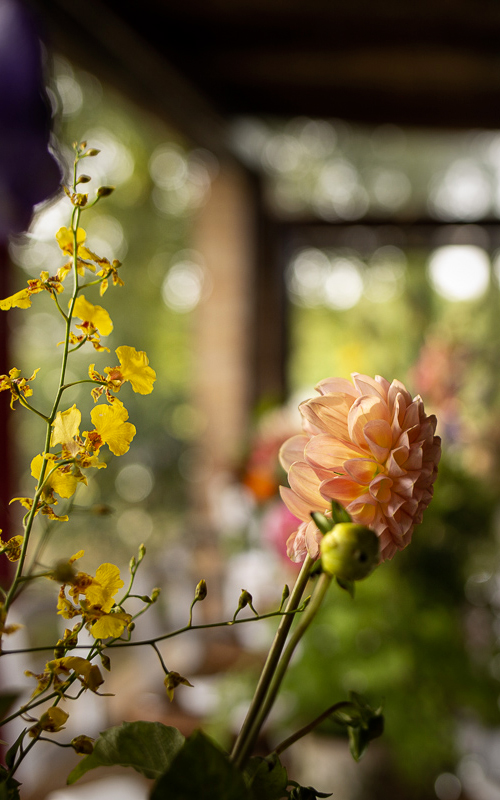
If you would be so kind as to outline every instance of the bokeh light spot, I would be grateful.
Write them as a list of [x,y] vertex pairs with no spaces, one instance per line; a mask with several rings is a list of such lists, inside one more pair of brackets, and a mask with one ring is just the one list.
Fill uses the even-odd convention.
[[132,503],[136,502],[140,502],[146,499],[152,491],[154,484],[154,476],[152,470],[147,466],[141,463],[132,463],[122,468],[118,473],[115,480],[115,484],[116,490],[122,499]]
[[430,280],[436,292],[449,301],[470,301],[481,297],[485,292],[489,284],[490,268],[489,259],[486,251],[474,245],[448,245],[437,249],[431,254],[428,266]]

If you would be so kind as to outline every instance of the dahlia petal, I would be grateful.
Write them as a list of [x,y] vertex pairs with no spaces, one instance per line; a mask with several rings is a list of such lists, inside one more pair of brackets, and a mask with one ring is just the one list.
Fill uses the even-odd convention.
[[345,508],[355,521],[367,526],[370,527],[375,520],[377,509],[375,500],[368,494],[364,494],[352,502]]
[[345,461],[344,466],[347,473],[357,482],[366,485],[370,484],[376,476],[380,466],[378,463],[370,459],[362,458],[356,458]]
[[418,500],[415,498],[411,498],[405,501],[403,508],[402,506],[402,511],[409,516],[413,520],[415,514],[418,508],[419,504]]
[[[412,397],[402,382],[396,379],[390,384],[387,395],[389,408],[392,409],[397,402],[401,405],[403,402],[405,407],[410,405],[412,402]],[[400,400],[397,400],[399,394]]]
[[327,501],[336,500],[344,506],[354,500],[366,491],[366,487],[359,484],[349,477],[337,476],[331,479],[323,481],[320,485],[320,491],[322,495]]
[[434,436],[435,432],[436,424],[436,419],[434,415],[425,419],[420,423],[420,433],[419,438],[422,440],[432,440]]
[[397,393],[395,396],[392,408],[391,421],[391,426],[393,433],[393,439],[397,440],[403,431],[403,423],[406,410],[406,404],[401,393]]
[[420,423],[419,404],[416,400],[407,407],[404,417],[403,422],[403,428],[406,430],[412,428]]
[[408,532],[412,526],[413,522],[411,515],[406,514],[404,510],[400,509],[395,518],[393,518],[397,525],[399,530],[398,535],[402,536]]
[[425,436],[423,433],[422,427],[419,422],[418,424],[410,428],[406,429],[405,434],[409,445],[418,441],[425,441],[429,439],[429,436]]
[[392,431],[389,422],[379,419],[369,421],[364,427],[364,437],[373,456],[381,463],[385,462],[389,453],[392,443]]
[[383,391],[383,395],[384,399],[387,399],[390,386],[390,382],[386,380],[386,379],[379,375],[375,375],[375,381],[380,385]]
[[302,522],[298,529],[291,534],[287,540],[286,544],[288,557],[294,562],[300,562],[304,560],[307,554],[307,549],[305,535],[305,530],[308,523]]
[[393,484],[395,492],[403,497],[408,498],[414,494],[415,490],[415,486],[419,476],[419,472],[415,471],[411,471],[395,479]]
[[394,517],[394,516],[405,503],[405,498],[401,496],[397,493],[393,492],[388,503],[384,507],[385,516],[389,519]]
[[388,476],[380,475],[371,481],[369,488],[370,493],[374,499],[381,503],[386,503],[390,501],[391,497],[391,490],[393,482]]
[[352,397],[353,399],[359,396],[359,393],[353,385],[348,379],[331,377],[323,380],[318,383],[315,388],[321,395],[336,394],[345,394]]
[[404,464],[409,454],[408,448],[401,447],[391,452],[386,464],[387,474],[392,478],[396,478],[405,474],[406,470],[400,464]]
[[302,562],[308,553],[313,559],[318,559],[320,550],[319,545],[322,535],[312,521],[308,523],[303,522],[299,527],[287,540],[287,554],[290,559],[295,562]]
[[319,432],[327,433],[341,439],[348,439],[347,416],[353,400],[346,395],[330,395],[324,397],[316,398],[302,403],[299,407],[301,413],[305,419],[318,428]]
[[396,552],[397,552],[398,548],[394,543],[388,530],[385,536],[379,536],[380,554],[380,561],[388,560],[392,559]]
[[303,416],[302,423],[302,428],[305,435],[310,436],[317,435],[322,432],[321,428],[311,422],[304,417]]
[[279,452],[279,461],[284,470],[287,471],[295,461],[304,460],[304,448],[309,441],[310,437],[300,434],[290,438],[284,442]]
[[290,468],[288,474],[288,478],[291,489],[304,501],[309,505],[310,511],[318,510],[324,507],[324,501],[319,491],[319,486],[320,482],[314,470],[306,462],[295,462]]
[[387,393],[377,380],[366,375],[354,372],[356,373],[351,373],[354,385],[358,391],[358,395],[369,396],[374,396],[380,398],[385,402],[387,397]]
[[409,452],[409,450],[411,444],[409,436],[407,431],[403,431],[397,439],[393,449],[395,450],[401,447],[405,447]]
[[441,455],[441,441],[440,437],[434,437],[433,443],[426,446],[424,450],[423,457],[424,461],[431,461],[437,465],[439,463]]
[[319,508],[313,508],[289,488],[280,486],[279,488],[281,497],[283,501],[291,513],[299,519],[303,521],[309,521],[311,512],[320,510],[323,511],[325,507],[325,503]]
[[366,441],[364,437],[363,431],[368,422],[375,420],[384,420],[389,422],[388,410],[386,404],[377,396],[364,396],[358,398],[353,404],[349,411],[347,419],[349,435],[352,441],[362,447],[366,447]]
[[305,532],[305,538],[307,551],[312,558],[317,559],[320,553],[320,542],[322,538],[322,535],[312,520],[307,526]]
[[416,443],[418,444],[411,445],[410,448],[408,457],[404,464],[405,469],[410,470],[417,470],[422,467],[423,457],[423,443]]
[[343,466],[346,460],[354,458],[365,457],[366,453],[361,449],[349,442],[337,439],[327,434],[320,434],[310,438],[305,448],[304,454],[307,462],[314,468],[344,472]]

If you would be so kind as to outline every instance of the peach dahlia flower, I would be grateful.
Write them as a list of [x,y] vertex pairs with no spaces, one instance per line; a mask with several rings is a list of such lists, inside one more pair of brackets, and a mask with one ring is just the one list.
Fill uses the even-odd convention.
[[379,375],[373,378],[354,372],[351,379],[329,378],[321,381],[316,388],[321,395],[300,404],[303,433],[286,440],[280,451],[280,462],[288,473],[289,487],[280,487],[282,498],[289,510],[302,522],[287,542],[289,557],[295,561],[302,561],[308,551],[313,558],[318,557],[321,535],[310,516],[312,510],[327,513],[332,499],[344,506],[354,521],[370,527],[379,537],[381,560],[389,559],[409,543],[415,526],[421,522],[423,513],[431,500],[441,452],[441,439],[435,435],[436,418],[425,414],[421,396],[412,397],[402,383],[396,380],[390,383]]

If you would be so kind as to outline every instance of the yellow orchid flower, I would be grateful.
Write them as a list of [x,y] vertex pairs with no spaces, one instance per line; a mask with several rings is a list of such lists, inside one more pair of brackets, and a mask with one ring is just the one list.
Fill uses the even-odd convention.
[[130,382],[134,392],[145,395],[153,392],[153,384],[156,379],[156,373],[149,365],[149,361],[144,351],[138,351],[133,347],[124,345],[116,349],[116,353],[120,361],[120,366],[113,368],[105,368],[105,372],[108,374],[108,380],[113,382],[113,388],[116,392],[125,381]]
[[[136,429],[134,425],[126,421],[128,418],[128,412],[123,405],[118,399],[114,399],[112,405],[99,405],[94,407],[91,412],[91,420],[102,443],[107,444],[112,453],[117,456],[122,455],[128,451],[132,440],[136,433]],[[99,449],[95,442],[94,446],[97,451]],[[92,435],[87,433],[88,436]]]
[[29,734],[33,739],[43,731],[52,732],[58,732],[64,729],[64,725],[70,715],[57,706],[53,706],[44,712],[36,724],[29,729]]
[[7,542],[3,542],[0,536],[0,553],[4,553],[10,561],[14,562],[19,560],[21,553],[24,537],[20,535],[15,536],[10,538]]
[[190,683],[188,679],[183,676],[179,673],[174,671],[169,671],[164,680],[164,684],[166,688],[167,695],[170,701],[172,702],[174,698],[174,692],[176,688],[180,685],[188,686],[193,688],[193,684]]
[[0,391],[10,390],[11,394],[11,401],[10,406],[14,411],[14,401],[31,396],[34,393],[29,385],[29,382],[35,379],[36,375],[40,368],[37,368],[29,379],[19,378],[21,372],[18,368],[14,368],[9,371],[9,375],[0,375]]
[[46,480],[43,491],[44,500],[52,501],[52,492],[56,493],[63,498],[68,498],[72,496],[76,489],[78,482],[84,480],[83,476],[74,475],[71,470],[71,466],[65,466],[59,467],[52,471],[56,465],[56,460],[54,455],[50,454],[44,459],[43,455],[39,454],[31,461],[31,473],[34,478],[38,480],[40,476],[44,460],[47,461],[46,475],[50,476]]
[[[85,295],[80,295],[75,302],[74,311],[74,315],[85,323],[91,323],[99,332],[102,336],[107,336],[113,331],[113,324],[108,312],[102,307],[98,305],[94,305],[86,300]],[[78,327],[83,329],[83,326],[76,326]]]
[[[55,235],[55,237],[62,251],[67,255],[73,255],[73,250],[74,238],[72,230],[62,226]],[[86,231],[82,228],[78,228],[76,236],[77,242],[77,250],[79,250],[80,245],[82,245],[86,238]]]
[[114,603],[114,596],[124,585],[123,581],[120,577],[120,570],[116,565],[109,563],[104,563],[98,567],[94,580],[85,591],[85,596],[91,605],[99,606],[105,614],[110,611]]
[[[105,563],[99,566],[94,577],[82,572],[70,577],[67,583],[62,586],[59,592],[57,606],[57,613],[67,619],[81,615],[94,638],[117,638],[132,621],[131,615],[115,607],[114,595],[124,586],[119,569],[115,564]],[[67,597],[65,592],[67,584],[72,585],[68,593],[78,604],[80,595],[86,597],[77,608]],[[80,556],[79,552],[72,560]]]
[[60,275],[50,277],[48,271],[41,271],[39,279],[32,279],[28,280],[28,287],[23,289],[8,297],[0,301],[0,310],[9,310],[14,307],[25,309],[31,307],[31,295],[41,292],[45,290],[52,294],[61,293],[64,289],[62,285]]
[[123,286],[124,282],[118,275],[117,271],[121,264],[120,260],[114,259],[112,263],[104,264],[102,269],[98,271],[97,275],[103,278],[100,287],[100,295],[103,296],[109,285],[109,278],[111,277],[114,286]]
[[131,615],[124,612],[119,611],[111,614],[104,614],[97,619],[90,628],[90,633],[97,639],[115,638],[119,637],[130,623],[132,619]]
[[[79,275],[84,275],[85,267],[95,273],[96,267],[94,262],[104,268],[104,274],[111,266],[109,260],[96,254],[84,245],[86,238],[86,231],[82,228],[78,228],[76,237],[77,241],[77,267]],[[64,254],[69,256],[73,256],[74,250],[74,235],[72,230],[65,227],[61,227],[56,234],[56,238],[61,249]],[[62,281],[71,270],[72,264],[70,263],[59,269],[58,275]],[[80,195],[83,199],[87,195]]]
[[55,675],[63,674],[68,676],[72,670],[75,673],[84,687],[90,689],[95,692],[100,685],[104,682],[102,675],[98,666],[93,664],[85,658],[74,656],[69,656],[55,659],[47,663],[46,668]]

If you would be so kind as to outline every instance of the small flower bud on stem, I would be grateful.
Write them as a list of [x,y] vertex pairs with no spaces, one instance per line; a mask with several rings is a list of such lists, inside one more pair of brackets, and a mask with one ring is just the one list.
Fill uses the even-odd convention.
[[363,579],[371,573],[378,563],[379,559],[379,543],[376,533],[363,525],[352,523],[338,523],[333,528],[320,542],[321,559],[324,572],[335,577],[339,580],[349,582]]

